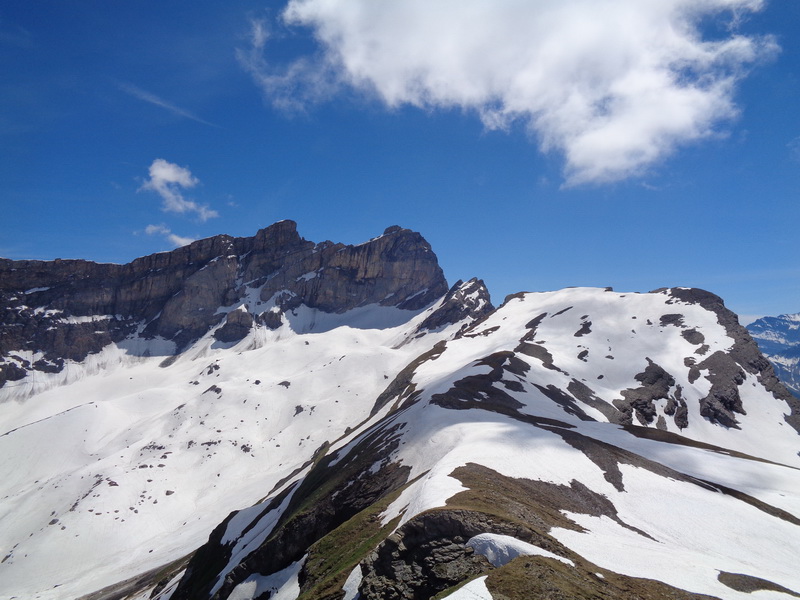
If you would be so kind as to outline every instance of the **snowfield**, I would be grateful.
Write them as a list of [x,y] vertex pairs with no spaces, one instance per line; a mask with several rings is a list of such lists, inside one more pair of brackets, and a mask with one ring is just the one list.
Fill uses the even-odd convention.
[[[439,305],[413,312],[371,305],[335,316],[301,306],[278,329],[256,328],[237,344],[221,344],[210,333],[172,360],[163,340],[144,342],[135,336],[55,375],[44,374],[27,389],[0,388],[0,598],[73,599],[184,557],[204,543],[212,529],[236,509],[221,539],[234,550],[214,589],[233,568],[263,543],[288,505],[291,493],[276,510],[263,514],[270,500],[307,474],[315,457],[332,456],[331,468],[347,460],[367,432],[395,430],[390,462],[409,467],[409,485],[379,516],[384,525],[399,517],[395,531],[423,512],[438,509],[466,488],[453,472],[474,463],[506,477],[570,487],[575,481],[611,502],[617,517],[562,511],[582,529],[553,528],[550,534],[570,551],[601,568],[731,600],[790,598],[779,591],[739,592],[718,581],[719,572],[748,574],[800,593],[800,435],[785,419],[791,408],[765,389],[757,376],[746,372],[737,387],[744,413],[735,413],[739,428],[722,426],[701,414],[701,402],[713,389],[711,373],[696,366],[716,352],[730,353],[735,343],[712,310],[676,300],[670,293],[626,294],[589,287],[518,295],[478,324],[459,322],[426,333],[418,327]],[[487,532],[465,542],[498,568],[519,556],[540,555],[574,566],[576,562],[514,537]],[[277,573],[254,574],[234,587],[229,600],[249,600],[270,589],[278,600],[297,598],[302,560]],[[632,428],[613,419],[626,391],[639,389],[656,365],[667,374],[664,397],[653,398],[651,421],[633,412]],[[376,400],[410,363],[436,346],[438,350],[415,364],[409,378],[415,392],[373,411]],[[450,600],[492,599],[485,577],[478,577],[446,597]],[[361,574],[357,567],[346,581],[346,599],[356,600]],[[615,464],[606,464],[585,448],[614,448]],[[670,398],[684,400],[688,425],[681,426]],[[167,600],[177,586],[176,579],[161,594]],[[386,464],[377,461],[370,472],[377,477]],[[491,390],[474,383],[491,380]],[[150,357],[141,347],[152,343]]]
[[0,518],[0,598],[76,598],[184,556],[205,542],[212,528],[233,511],[256,503],[284,478],[297,479],[319,448],[367,419],[377,396],[409,360],[452,331],[445,331],[395,348],[427,313],[372,306],[335,316],[302,307],[277,331],[258,329],[236,345],[221,345],[210,333],[166,367],[161,351],[150,357],[126,354],[124,347],[141,343],[137,338],[106,349],[83,364],[69,365],[63,373],[38,375],[31,398],[12,387],[0,389]]

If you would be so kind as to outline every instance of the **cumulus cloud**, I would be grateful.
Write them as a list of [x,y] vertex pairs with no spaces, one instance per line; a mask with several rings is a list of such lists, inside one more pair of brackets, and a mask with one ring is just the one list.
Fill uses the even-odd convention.
[[162,235],[172,244],[177,247],[187,245],[195,241],[193,238],[185,237],[174,234],[169,228],[162,224],[160,225],[156,225],[150,224],[145,229],[145,233],[148,235]]
[[167,212],[182,213],[196,213],[197,217],[202,221],[219,216],[217,212],[203,205],[199,205],[195,202],[184,198],[181,190],[195,187],[200,181],[194,177],[188,169],[160,158],[154,160],[149,169],[149,179],[141,186],[140,190],[147,190],[157,192],[162,197],[162,209]]
[[[518,123],[527,128],[544,151],[562,154],[567,184],[606,183],[636,175],[676,150],[680,145],[719,134],[720,125],[738,114],[733,98],[736,84],[750,66],[778,50],[773,38],[741,35],[735,29],[749,13],[763,9],[763,0],[409,0],[377,3],[373,0],[290,0],[282,16],[287,25],[310,27],[322,51],[317,57],[304,57],[281,69],[266,62],[263,51],[270,35],[263,22],[253,24],[250,49],[240,52],[239,59],[274,104],[284,107],[325,99],[338,89],[351,88],[374,95],[389,107],[411,105],[425,109],[454,108],[475,112],[488,129],[506,129]],[[706,27],[710,23],[718,24],[712,38]]]

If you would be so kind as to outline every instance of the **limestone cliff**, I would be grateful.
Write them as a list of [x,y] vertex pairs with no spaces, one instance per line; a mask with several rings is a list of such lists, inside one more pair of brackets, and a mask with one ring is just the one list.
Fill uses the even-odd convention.
[[[59,372],[67,359],[76,361],[133,335],[149,340],[158,337],[173,342],[176,353],[222,323],[214,334],[222,343],[241,340],[253,326],[278,327],[282,313],[302,305],[329,313],[340,313],[371,303],[411,310],[423,308],[449,291],[435,254],[420,234],[394,225],[380,236],[356,246],[330,242],[314,243],[301,238],[293,221],[281,221],[259,231],[254,237],[240,238],[222,235],[197,241],[172,251],[145,256],[127,264],[100,264],[84,260],[20,261],[0,259],[0,388],[8,381],[22,380],[31,371]],[[254,315],[244,307],[232,311],[245,295],[255,292],[268,310]]]

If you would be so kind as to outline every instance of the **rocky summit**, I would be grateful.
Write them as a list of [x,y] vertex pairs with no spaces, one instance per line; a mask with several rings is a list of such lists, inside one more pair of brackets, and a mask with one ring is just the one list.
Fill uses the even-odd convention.
[[446,280],[428,243],[417,233],[396,226],[387,228],[384,234],[356,247],[326,242],[316,244],[300,238],[293,221],[281,221],[246,239],[222,235],[202,240],[169,252],[146,256],[126,265],[102,264],[79,260],[31,261],[0,260],[0,387],[9,381],[21,381],[32,372],[55,373],[63,371],[65,359],[78,362],[110,345],[134,337],[148,340],[163,339],[162,352],[174,355],[214,328],[217,340],[231,343],[243,339],[256,323],[275,329],[281,324],[285,313],[300,305],[335,314],[371,304],[409,309],[424,307],[447,292]]
[[800,597],[800,403],[785,387],[753,338],[718,296],[703,290],[677,287],[636,294],[592,287],[512,294],[495,308],[484,283],[478,278],[447,285],[430,246],[419,234],[395,226],[359,246],[305,241],[287,220],[245,239],[220,236],[117,266],[74,261],[1,261],[3,384],[0,390],[0,598],[110,600],[342,600],[717,599],[792,598]]

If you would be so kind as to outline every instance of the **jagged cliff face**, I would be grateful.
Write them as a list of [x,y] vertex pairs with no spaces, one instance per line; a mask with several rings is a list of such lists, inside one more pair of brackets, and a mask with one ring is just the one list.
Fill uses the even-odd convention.
[[302,305],[328,313],[339,313],[370,304],[418,310],[444,295],[448,287],[431,247],[418,233],[392,226],[380,236],[356,247],[328,242],[317,244],[301,239],[293,221],[283,221],[260,231],[252,239],[221,236],[201,240],[170,252],[151,255],[125,265],[101,264],[78,260],[34,261],[0,261],[0,388],[8,381],[23,381],[30,372],[57,373],[64,369],[64,361],[81,361],[109,345],[133,338],[158,339],[173,343],[158,346],[166,354],[180,351],[216,327],[218,340],[228,343],[243,339],[254,326],[279,327],[286,313]]
[[511,295],[495,310],[482,280],[459,281],[448,289],[428,244],[416,233],[394,227],[359,247],[307,242],[283,221],[249,238],[218,237],[120,266],[71,261],[3,263],[3,368],[8,380],[0,393],[0,596],[37,599],[310,600],[605,598],[750,599],[750,593],[790,598],[800,593],[795,557],[800,555],[800,406],[778,381],[771,366],[719,297],[699,289],[673,288],[638,295],[588,288]]

